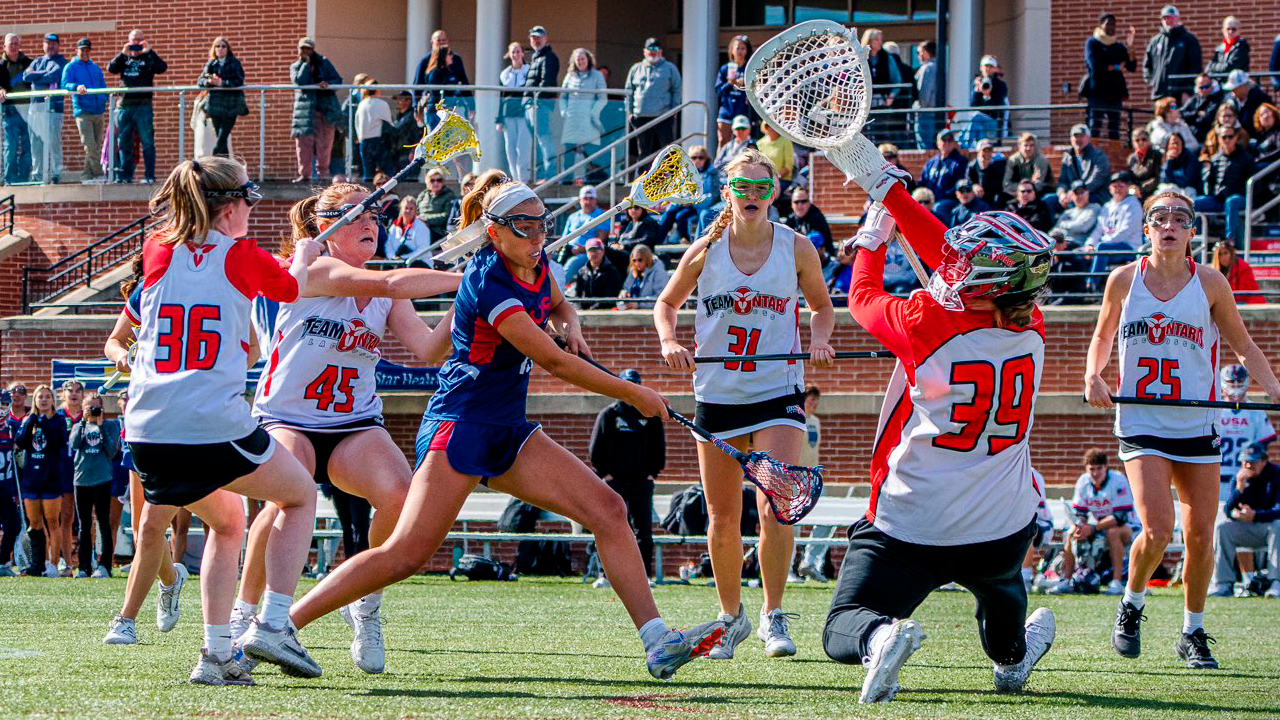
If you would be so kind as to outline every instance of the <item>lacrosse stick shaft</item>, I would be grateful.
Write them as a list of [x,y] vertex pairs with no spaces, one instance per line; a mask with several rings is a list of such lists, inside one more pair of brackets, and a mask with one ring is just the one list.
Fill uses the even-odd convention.
[[[807,361],[811,356],[807,353],[775,353],[777,354],[704,356],[694,358],[695,363],[750,362],[769,361]],[[845,351],[834,353],[836,360],[849,359],[896,358],[894,354],[888,351]]]
[[113,374],[109,376],[105,382],[101,386],[99,390],[103,392],[111,390],[119,380],[123,377],[124,373],[117,369]]
[[920,283],[922,288],[928,287],[929,279],[924,267],[918,256],[910,244],[903,235],[899,231],[898,236],[898,242],[908,262],[912,268]]
[[1259,410],[1271,412],[1280,411],[1280,403],[1267,403],[1182,399],[1148,398],[1125,396],[1111,396],[1111,402],[1118,404],[1127,404],[1172,407],[1197,408],[1232,409],[1237,410]]
[[589,232],[610,219],[617,213],[626,209],[634,204],[629,196],[612,208],[592,219],[572,232],[563,236],[545,247],[544,251],[549,255],[563,246]]
[[392,190],[404,179],[418,172],[428,159],[425,155],[420,154],[385,183],[376,189],[357,206],[353,208],[318,235],[315,239],[318,242],[324,242],[338,230],[354,221],[362,214],[378,203],[382,197]]

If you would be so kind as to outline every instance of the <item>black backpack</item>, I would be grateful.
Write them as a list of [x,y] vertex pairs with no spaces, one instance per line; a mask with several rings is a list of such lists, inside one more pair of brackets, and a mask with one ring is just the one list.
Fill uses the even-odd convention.
[[512,497],[497,523],[498,530],[502,532],[515,533],[530,533],[536,531],[536,523],[541,513],[540,509],[533,505]]
[[574,575],[569,542],[554,540],[525,540],[520,542],[517,548],[516,570],[519,575],[553,576],[567,576]]
[[662,521],[661,526],[669,533],[688,536],[704,535],[707,527],[707,512],[703,490],[700,485],[694,485],[672,495],[668,513]]
[[459,559],[456,566],[450,569],[448,573],[451,580],[456,580],[456,575],[461,575],[469,580],[477,581],[482,580],[513,581],[517,579],[507,564],[498,562],[483,556],[472,554],[464,554]]

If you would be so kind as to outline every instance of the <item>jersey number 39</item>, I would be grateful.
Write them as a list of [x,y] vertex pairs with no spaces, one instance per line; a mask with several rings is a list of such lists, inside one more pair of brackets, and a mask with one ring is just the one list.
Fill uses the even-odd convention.
[[[1023,441],[1028,430],[1036,389],[1034,385],[1035,365],[1031,354],[1005,359],[997,373],[995,365],[987,361],[967,361],[954,363],[951,368],[951,385],[971,385],[973,389],[972,401],[953,403],[950,418],[952,423],[959,426],[958,431],[939,434],[933,441],[934,446],[961,452],[974,452],[983,437],[987,438],[987,454],[994,455]],[[987,433],[987,427],[994,413],[995,425],[1012,427],[1012,434]]]

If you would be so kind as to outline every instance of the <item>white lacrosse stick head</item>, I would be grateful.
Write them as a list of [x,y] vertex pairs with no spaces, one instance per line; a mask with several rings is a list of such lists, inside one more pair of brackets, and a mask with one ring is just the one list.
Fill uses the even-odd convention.
[[648,171],[634,181],[628,197],[632,206],[638,206],[652,210],[662,203],[685,205],[702,201],[706,196],[701,190],[698,170],[681,146],[674,144],[667,147],[655,157]]
[[759,114],[770,122],[782,135],[799,144],[823,150],[838,146],[859,133],[866,122],[871,108],[872,85],[866,50],[856,39],[856,31],[829,20],[811,20],[791,27],[762,44],[752,55],[745,68],[745,87],[748,98]]

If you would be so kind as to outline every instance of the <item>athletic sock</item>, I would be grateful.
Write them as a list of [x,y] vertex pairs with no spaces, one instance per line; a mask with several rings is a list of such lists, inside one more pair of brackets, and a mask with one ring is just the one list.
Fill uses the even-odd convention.
[[1184,621],[1182,631],[1185,634],[1189,634],[1198,629],[1203,629],[1203,612],[1193,612],[1184,609]]
[[646,651],[655,646],[668,631],[668,627],[663,619],[659,616],[652,619],[643,625],[639,630],[639,634]]
[[874,655],[879,648],[889,641],[892,636],[893,620],[880,624],[873,632],[869,639],[867,649],[867,656],[870,657]]
[[1026,581],[1032,580],[1033,576],[1033,570],[1030,568],[1023,568],[1021,571],[1022,578]]
[[1256,576],[1256,572],[1242,572],[1243,581],[1246,586],[1252,583]]
[[1134,592],[1126,584],[1123,597],[1123,601],[1131,605],[1135,608],[1141,610],[1145,605],[1145,591]]
[[256,603],[251,603],[238,599],[234,602],[233,613],[238,613],[244,617],[252,617],[257,614],[258,606]]
[[361,616],[366,618],[379,609],[382,597],[382,592],[371,593],[357,600],[355,604],[357,613]]
[[293,601],[292,596],[267,590],[264,594],[264,606],[258,619],[270,629],[282,629],[289,620],[289,609]]
[[229,624],[213,625],[205,624],[204,629],[204,642],[208,655],[219,660],[225,660],[232,655],[232,641]]

